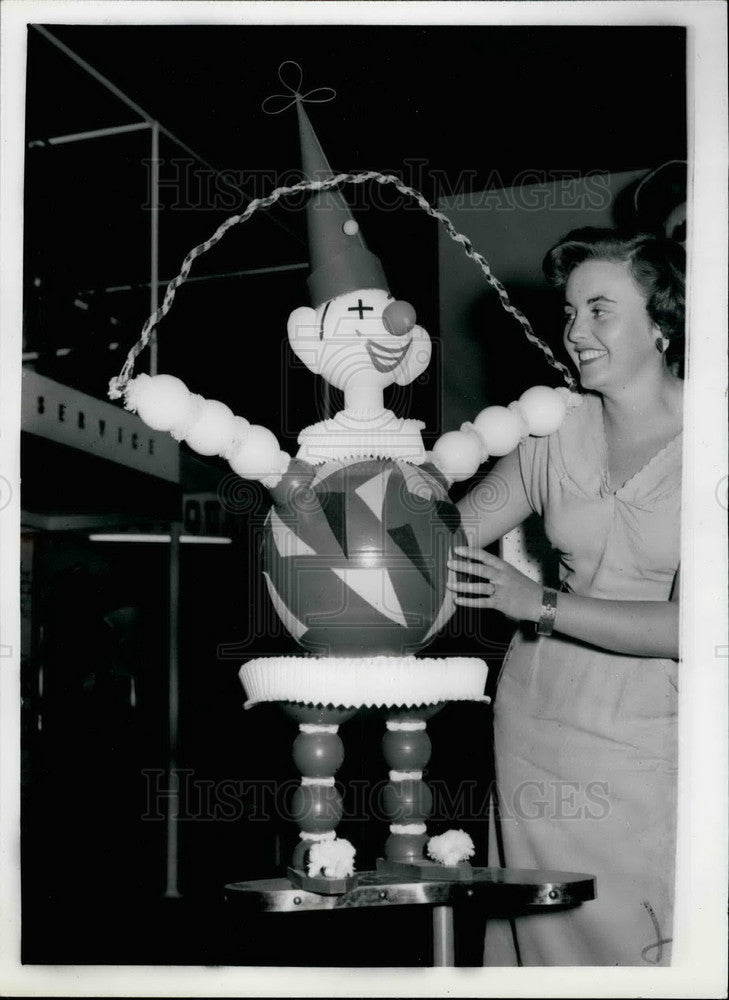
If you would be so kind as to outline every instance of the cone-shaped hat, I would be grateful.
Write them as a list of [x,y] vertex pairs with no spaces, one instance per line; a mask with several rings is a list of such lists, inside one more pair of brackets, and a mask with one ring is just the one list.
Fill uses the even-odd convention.
[[[314,308],[335,297],[358,289],[375,288],[390,291],[380,260],[369,251],[346,202],[339,190],[333,188],[326,191],[315,191],[307,204],[308,243],[312,271],[307,281]],[[299,128],[303,175],[306,180],[317,181],[328,179],[334,175],[299,97],[296,101]]]

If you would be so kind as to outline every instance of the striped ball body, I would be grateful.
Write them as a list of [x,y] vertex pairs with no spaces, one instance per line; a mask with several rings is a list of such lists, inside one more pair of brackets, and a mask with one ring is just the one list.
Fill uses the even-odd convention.
[[458,511],[448,498],[446,481],[432,464],[417,466],[395,459],[359,459],[331,462],[315,467],[295,459],[280,484],[272,492],[274,503],[266,519],[263,549],[264,576],[271,600],[284,625],[304,649],[313,654],[345,656],[408,655],[423,649],[452,616],[455,606],[451,592],[446,587],[448,553],[453,545],[466,544]]

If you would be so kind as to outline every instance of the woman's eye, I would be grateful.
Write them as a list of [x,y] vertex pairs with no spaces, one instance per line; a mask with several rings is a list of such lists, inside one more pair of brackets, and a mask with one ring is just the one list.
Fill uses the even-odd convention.
[[606,311],[598,307],[594,307],[592,310],[592,314],[595,316],[599,316],[604,315],[605,312]]

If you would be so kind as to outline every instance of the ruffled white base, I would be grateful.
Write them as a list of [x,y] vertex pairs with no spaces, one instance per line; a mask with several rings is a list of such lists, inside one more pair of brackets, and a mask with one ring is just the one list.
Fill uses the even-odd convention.
[[483,660],[473,657],[422,658],[413,656],[339,657],[290,656],[258,658],[248,661],[238,673],[248,697],[246,708],[260,702],[288,701],[306,704],[349,708],[386,706],[405,707],[457,700],[488,701],[484,693],[488,668]]
[[300,447],[296,457],[317,465],[334,460],[347,460],[353,458],[401,459],[420,466],[426,460],[426,454],[420,431],[426,426],[422,421],[397,417],[390,409],[363,410],[343,409],[331,418],[305,428],[300,433],[298,439]]

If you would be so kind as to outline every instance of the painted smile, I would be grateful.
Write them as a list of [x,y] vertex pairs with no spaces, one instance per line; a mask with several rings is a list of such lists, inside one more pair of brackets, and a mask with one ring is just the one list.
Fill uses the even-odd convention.
[[375,343],[368,339],[365,345],[369,355],[373,367],[380,373],[388,373],[392,371],[400,365],[404,359],[412,343],[412,339],[402,347],[387,347],[383,345]]

